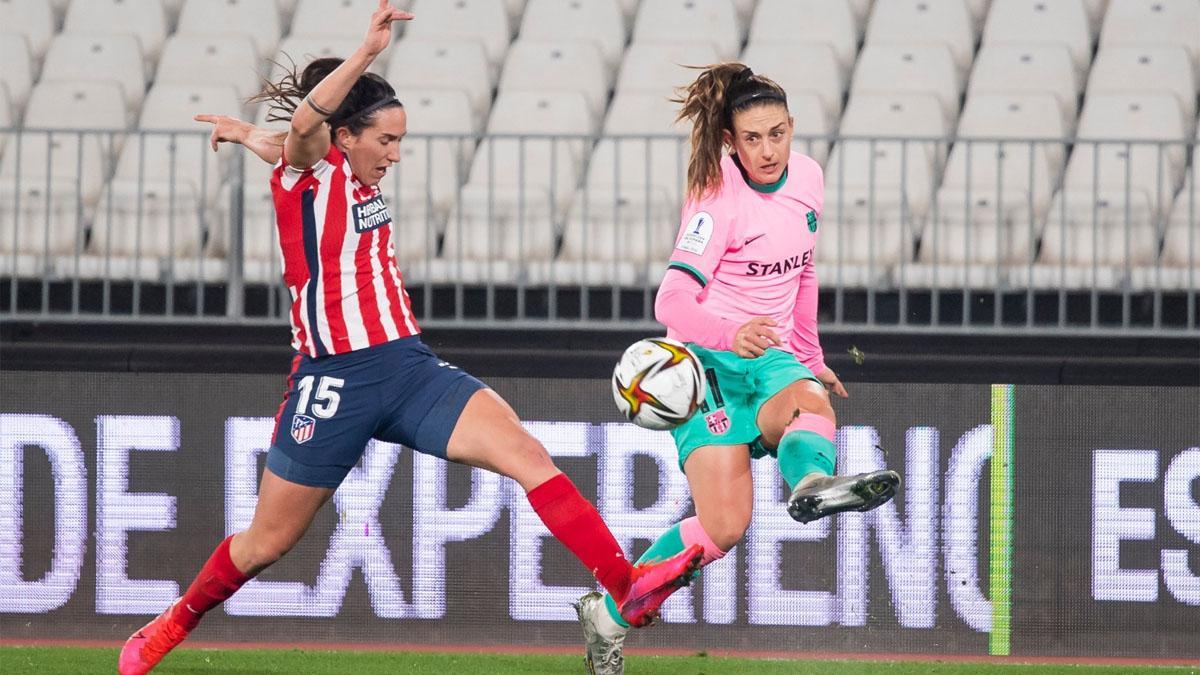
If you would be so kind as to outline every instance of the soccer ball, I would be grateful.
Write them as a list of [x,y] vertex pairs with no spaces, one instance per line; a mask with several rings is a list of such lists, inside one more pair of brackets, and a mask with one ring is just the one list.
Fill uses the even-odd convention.
[[614,399],[620,412],[636,425],[653,430],[667,430],[682,424],[696,411],[705,395],[704,381],[698,359],[686,346],[673,339],[657,337],[639,340],[626,349],[613,371],[612,388]]

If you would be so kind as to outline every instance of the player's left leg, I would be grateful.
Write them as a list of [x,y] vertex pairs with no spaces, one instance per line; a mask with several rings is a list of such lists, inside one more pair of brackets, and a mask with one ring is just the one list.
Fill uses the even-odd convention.
[[788,385],[768,399],[759,409],[758,426],[762,433],[761,443],[768,448],[775,448],[781,472],[792,490],[788,503],[788,512],[795,520],[806,523],[828,515],[850,510],[868,511],[892,499],[901,479],[895,471],[881,470],[850,476],[834,476],[836,449],[834,444],[835,416],[823,386],[814,380],[802,379]]

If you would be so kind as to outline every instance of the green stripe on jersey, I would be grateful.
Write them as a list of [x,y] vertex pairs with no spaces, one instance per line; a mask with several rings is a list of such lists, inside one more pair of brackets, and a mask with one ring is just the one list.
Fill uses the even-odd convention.
[[669,269],[672,268],[682,271],[692,276],[702,287],[706,286],[708,282],[705,276],[698,270],[692,266],[682,262],[676,261],[671,261],[668,266]]

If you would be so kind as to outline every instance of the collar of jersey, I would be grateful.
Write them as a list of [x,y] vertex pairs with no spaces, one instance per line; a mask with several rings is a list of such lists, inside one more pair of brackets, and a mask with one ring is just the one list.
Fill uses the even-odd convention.
[[774,182],[766,184],[758,183],[752,180],[736,154],[732,154],[733,160],[740,171],[743,178],[750,188],[758,192],[768,194],[778,191],[784,184],[788,175],[788,168],[786,167],[779,179]]

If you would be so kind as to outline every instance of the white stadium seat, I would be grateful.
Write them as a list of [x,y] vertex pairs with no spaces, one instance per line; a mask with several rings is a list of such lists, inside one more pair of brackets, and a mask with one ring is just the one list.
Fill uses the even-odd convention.
[[4,66],[0,71],[0,83],[7,91],[11,103],[14,107],[13,113],[18,113],[23,109],[34,81],[34,69],[27,39],[23,35],[15,33],[0,33],[0,61]]
[[627,50],[617,80],[617,90],[622,92],[637,91],[657,93],[668,97],[677,87],[684,86],[694,80],[698,73],[687,66],[704,66],[717,62],[719,58],[715,47],[710,41],[697,42],[674,42],[632,43]]
[[[296,4],[290,28],[289,36],[295,38],[321,37],[354,40],[356,44],[361,44],[367,20],[378,6],[378,0],[300,0]],[[404,30],[406,22],[393,23],[393,36]],[[399,8],[408,3],[390,3]]]
[[520,29],[520,37],[525,40],[587,40],[595,43],[610,66],[614,68],[620,62],[626,42],[625,20],[621,8],[615,0],[589,0],[565,2],[561,0],[529,0],[524,13]]
[[485,50],[480,42],[471,39],[451,40],[410,39],[399,41],[392,49],[387,68],[388,79],[393,85],[403,89],[453,88],[464,92],[467,96],[480,127],[486,118],[495,84]]
[[[70,179],[52,179],[48,184],[43,176],[41,180],[17,183],[10,177],[0,177],[0,275],[15,275],[29,277],[54,275],[54,257],[73,254],[81,249],[86,239],[86,223],[89,213],[77,196],[78,182]],[[12,260],[16,253],[15,268]]]
[[834,135],[836,119],[830,119],[825,113],[821,99],[814,93],[802,91],[788,96],[789,111],[794,121],[792,149],[812,157],[822,164],[827,160],[830,144],[828,138]]
[[[1168,94],[1097,94],[1088,98],[1081,117],[1077,141],[1067,166],[1065,185],[1067,190],[1112,197],[1128,190],[1144,194],[1146,202],[1152,204],[1151,214],[1156,220],[1169,210],[1171,197],[1177,188],[1183,172],[1185,155],[1184,124],[1175,96]],[[1131,142],[1102,142],[1114,139]]]
[[[306,65],[316,59],[329,57],[345,59],[351,55],[361,43],[361,37],[347,38],[330,35],[314,36],[293,36],[286,37],[281,43],[275,55],[263,68],[271,82],[277,82],[286,73],[285,68],[289,70],[295,65],[297,74],[301,73]],[[368,71],[380,75],[384,75],[388,57],[394,50],[389,48],[372,64]]]
[[831,122],[840,118],[846,86],[846,80],[831,47],[823,43],[805,44],[783,41],[759,41],[748,44],[740,60],[753,69],[756,73],[770,78],[783,87],[790,99],[802,93],[815,94],[819,99],[825,115]]
[[633,42],[698,41],[710,41],[716,47],[719,57],[726,60],[735,58],[740,50],[744,31],[731,0],[642,0],[637,15],[633,33]]
[[546,261],[553,257],[556,237],[555,224],[564,214],[579,180],[583,159],[584,141],[503,137],[511,134],[550,135],[595,133],[586,99],[580,93],[547,91],[502,93],[493,107],[487,130],[490,135],[477,150],[461,200],[448,218],[443,254],[448,259],[487,260],[494,257],[521,262],[509,271],[522,279],[529,273],[525,261]]
[[1049,44],[1033,45],[1005,44],[985,44],[979,50],[968,87],[968,98],[982,94],[1031,94],[1048,93],[1054,95],[1059,105],[1067,133],[1073,133],[1077,121],[1079,96],[1084,81],[1078,75],[1066,46]]
[[[751,44],[762,42],[785,42],[798,46],[810,46],[823,43],[830,46],[837,58],[844,78],[849,74],[853,66],[861,33],[860,24],[847,0],[760,0],[750,27],[749,40]],[[799,34],[805,36],[802,41],[796,39]]]
[[63,34],[101,33],[106,34],[133,34],[139,39],[143,54],[151,63],[157,61],[167,34],[167,19],[163,4],[158,0],[89,0],[82,2],[72,2],[65,17]]
[[[1166,267],[1178,268],[1184,271],[1191,270],[1193,275],[1195,284],[1200,285],[1200,192],[1194,182],[1194,166],[1185,177],[1183,189],[1177,197],[1164,234],[1162,257],[1162,265]],[[1186,281],[1181,274],[1175,276],[1180,281]],[[1175,287],[1184,287],[1185,283],[1176,282]]]
[[[611,190],[619,186],[627,193],[636,192],[648,184],[660,189],[677,199],[686,180],[687,162],[690,151],[689,130],[686,124],[673,121],[679,107],[661,95],[638,93],[622,93],[615,97],[603,129],[604,136],[593,150],[588,167],[587,185],[594,190]],[[638,135],[672,135],[672,138],[637,138]]]
[[[1154,206],[1141,191],[1130,192],[1127,206],[1125,193],[1113,192],[1095,196],[1091,191],[1068,189],[1056,195],[1050,209],[1047,225],[1042,234],[1040,264],[1035,271],[1038,286],[1053,287],[1061,282],[1068,287],[1089,287],[1090,277],[1081,271],[1074,271],[1060,280],[1057,267],[1063,264],[1089,271],[1093,264],[1109,268],[1123,268],[1128,260],[1130,265],[1152,265],[1158,253],[1159,239],[1158,230],[1154,222]],[[1117,279],[1112,270],[1106,270],[1098,280],[1102,286],[1115,286]]]
[[1049,2],[1042,0],[994,0],[983,34],[983,44],[1064,44],[1070,51],[1075,68],[1081,79],[1087,72],[1090,61],[1094,36],[1091,31],[1088,17],[1081,0],[1056,0]]
[[[78,193],[86,203],[93,204],[110,169],[114,153],[113,138],[107,133],[76,133],[82,130],[101,131],[124,130],[127,126],[127,114],[120,86],[110,82],[44,82],[35,87],[29,101],[27,122],[19,142],[8,143],[0,170],[0,182],[13,182],[12,177],[20,173],[23,183],[44,183],[46,179],[74,181],[78,186]],[[78,110],[88,110],[87,116],[79,116]]]
[[453,3],[442,0],[415,0],[411,12],[419,18],[406,27],[405,37],[445,41],[450,40],[471,39],[478,40],[483,45],[493,72],[497,72],[511,41],[511,34],[507,11],[502,0],[457,0]]
[[1196,80],[1191,61],[1186,50],[1178,46],[1142,46],[1136,47],[1110,47],[1099,50],[1089,78],[1087,91],[1089,95],[1108,93],[1170,93],[1176,97],[1185,121],[1190,122],[1196,117]]
[[1200,4],[1192,0],[1110,0],[1108,10],[1105,16],[1100,39],[1101,48],[1126,45],[1147,46],[1160,46],[1173,45],[1182,47],[1188,51],[1195,67],[1200,71],[1200,12]]
[[93,35],[72,35],[60,34],[52,43],[46,57],[42,72],[42,81],[63,80],[96,80],[111,81],[120,85],[128,108],[132,111],[138,111],[144,98],[148,77],[139,42],[135,36],[127,34]]
[[960,72],[964,74],[969,70],[974,54],[976,35],[970,15],[963,0],[884,0],[875,4],[867,29],[866,44],[930,42],[941,42],[949,47]]
[[261,84],[257,58],[254,45],[245,35],[235,34],[227,36],[211,35],[178,34],[167,39],[156,75],[156,84],[232,85],[242,99],[252,97],[260,91]]
[[[426,192],[434,211],[443,220],[452,205],[458,186],[465,181],[466,172],[474,152],[475,138],[479,128],[465,95],[462,91],[431,89],[401,89],[398,93],[407,111],[410,134],[401,143],[401,162],[392,170],[396,183],[393,187],[396,193],[405,195],[409,211],[424,213]],[[454,135],[458,138],[439,138],[421,137],[427,135]],[[409,214],[397,208],[393,213],[394,219]]]
[[[199,34],[227,36],[244,35],[252,40],[259,58],[266,59],[275,53],[281,37],[281,26],[278,8],[274,0],[225,0],[219,3],[208,0],[186,0],[181,12],[177,27],[177,35]],[[363,30],[360,26],[360,36]]]
[[852,94],[925,93],[935,96],[942,105],[945,117],[951,119],[957,116],[962,95],[963,79],[956,67],[949,49],[944,44],[932,43],[903,45],[897,44],[871,44],[864,47],[855,67],[851,88]]
[[499,83],[499,92],[504,93],[541,90],[546,91],[558,90],[579,92],[584,95],[595,119],[599,120],[607,103],[611,84],[611,75],[598,48],[591,41],[530,41],[519,38],[509,49]]
[[0,25],[5,33],[15,33],[24,35],[28,41],[31,52],[35,59],[40,60],[47,50],[56,30],[56,21],[51,5],[43,0],[6,0],[0,3]]

